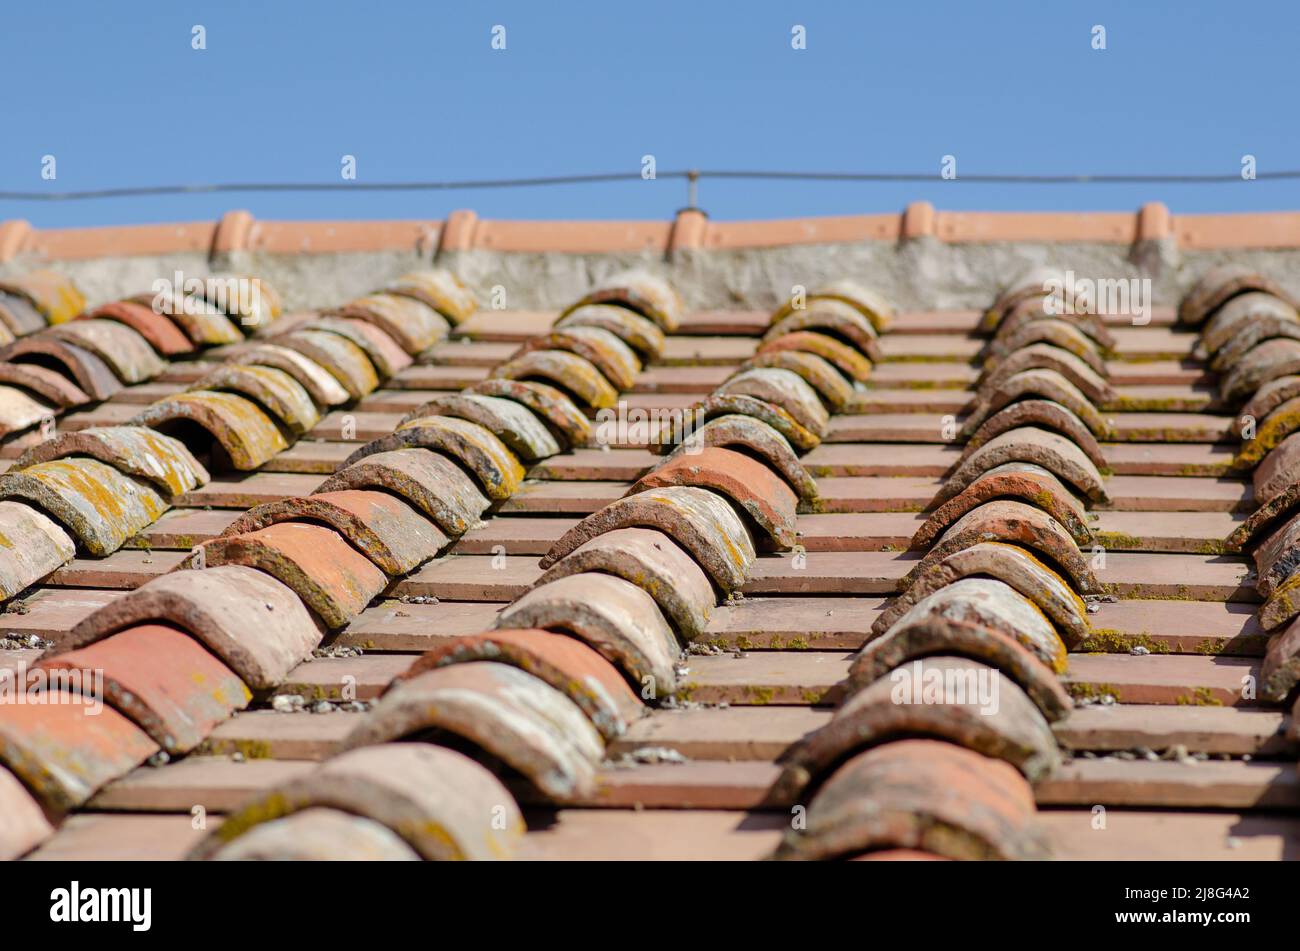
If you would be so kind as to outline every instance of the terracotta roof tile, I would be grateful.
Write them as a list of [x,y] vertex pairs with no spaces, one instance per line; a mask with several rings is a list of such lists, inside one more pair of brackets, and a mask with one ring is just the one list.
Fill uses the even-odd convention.
[[[112,854],[116,824],[95,810],[186,809],[195,796],[233,808],[242,797],[265,795],[200,852],[221,857],[490,857],[565,854],[564,830],[610,822],[607,842],[636,842],[659,805],[677,810],[659,849],[761,856],[787,823],[774,760],[799,740],[832,748],[827,722],[862,722],[813,782],[809,831],[782,849],[792,857],[859,857],[919,850],[948,857],[1043,856],[1037,800],[1075,818],[1092,803],[1258,809],[1286,802],[1278,777],[1295,753],[1279,703],[1293,688],[1294,649],[1263,629],[1282,615],[1293,558],[1284,525],[1293,515],[1287,373],[1255,350],[1293,335],[1286,303],[1245,282],[1203,313],[1204,347],[1159,304],[1145,326],[1116,315],[1048,314],[1041,276],[974,275],[979,286],[1011,288],[976,338],[976,311],[897,312],[863,285],[817,279],[775,309],[688,310],[663,278],[619,277],[569,294],[566,310],[476,312],[469,291],[444,273],[392,279],[396,266],[350,304],[293,295],[291,316],[200,308],[107,307],[92,315],[139,334],[160,366],[104,402],[80,384],[92,371],[109,390],[137,372],[85,348],[0,365],[4,383],[35,403],[0,449],[7,464],[98,463],[159,493],[163,508],[137,530],[113,518],[124,548],[73,558],[70,534],[26,501],[3,502],[25,543],[2,560],[9,630],[53,638],[58,650],[114,651],[153,629],[172,647],[137,665],[123,649],[121,683],[139,683],[140,703],[118,706],[165,746],[168,722],[190,753],[176,764],[129,773],[127,759],[94,775],[103,788],[41,851]],[[482,221],[291,225],[229,215],[218,236],[223,249],[371,248],[524,249],[764,247],[779,262],[778,241],[1018,239],[1178,242],[1188,227],[1238,245],[1232,222],[1171,220],[1161,207],[1112,218],[957,216],[918,207],[899,217],[726,226],[687,211],[670,228],[506,227]],[[275,446],[244,472],[232,463],[218,424],[163,423],[185,450],[158,473],[149,447],[113,441],[142,406],[177,401],[186,387],[252,405]],[[306,716],[267,710],[273,691],[341,704],[378,697],[425,650],[418,677],[463,684],[457,709],[435,724],[418,702],[362,712]],[[996,683],[1005,706],[991,721],[961,702],[897,706],[891,676],[921,661]],[[566,802],[552,834],[513,830],[495,848],[437,850],[410,823],[431,823],[442,843],[482,842],[483,818],[498,806],[517,818],[514,800]],[[245,566],[175,571],[194,546],[264,533],[312,536],[313,544]],[[330,758],[324,770],[266,773],[266,782],[221,779],[220,754],[253,748],[273,757]],[[209,705],[181,683],[187,653],[225,670],[254,707]],[[1069,757],[1181,744],[1197,753],[1278,757],[1269,763],[1157,763]],[[763,841],[747,846],[721,827],[685,841],[703,806],[748,812]],[[1150,838],[1098,843],[1053,825],[1056,854],[1132,857]],[[555,364],[554,385],[490,376],[522,351]],[[24,249],[54,242],[92,254],[100,237],[10,230]],[[173,240],[157,231],[118,229],[116,254]],[[430,781],[454,767],[399,765],[391,753],[465,764],[465,782]],[[694,760],[611,770],[602,758],[655,759],[667,748]],[[313,609],[340,626],[323,659],[310,659],[325,626]],[[51,831],[36,822],[8,839],[22,852]],[[461,754],[506,771],[511,790],[469,778],[491,776]],[[326,771],[361,753],[375,758],[337,780]],[[159,854],[181,855],[189,834],[161,836]],[[1216,834],[1184,812],[1188,843]],[[349,734],[361,743],[411,736],[337,756]],[[1235,553],[1246,540],[1260,557],[1258,575]],[[383,777],[410,769],[412,786],[385,789]],[[657,426],[629,422],[631,412],[666,412]],[[1247,436],[1233,400],[1259,412]],[[1260,676],[1260,698],[1240,694],[1246,675]],[[1193,276],[1209,264],[1185,246]],[[174,237],[212,243],[212,228]],[[687,298],[717,289],[684,282]],[[672,257],[657,273],[683,274]]]

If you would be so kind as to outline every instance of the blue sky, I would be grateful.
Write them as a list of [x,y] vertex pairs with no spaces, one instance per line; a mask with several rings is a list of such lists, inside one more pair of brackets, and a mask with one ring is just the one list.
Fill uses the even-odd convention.
[[[942,155],[955,155],[960,173],[1145,172],[1237,173],[1244,153],[1256,155],[1259,171],[1298,168],[1295,45],[1300,32],[1300,4],[1179,2],[828,2],[480,3],[398,2],[61,2],[6,4],[1,32],[0,190],[48,190],[222,182],[339,182],[341,156],[356,155],[358,181],[435,180],[638,170],[643,154],[654,154],[660,167],[936,172],[934,182],[887,184],[702,182],[699,203],[717,220],[894,211],[919,198],[949,209],[1127,210],[1160,199],[1176,212],[1300,209],[1300,181],[1184,185],[1000,186],[937,180]],[[49,203],[0,201],[0,219],[21,217],[45,227],[204,219],[240,206],[263,218],[439,218],[460,207],[503,218],[665,218],[686,202],[684,182],[628,183],[448,193],[195,195]],[[57,181],[41,180],[41,160],[47,153],[57,160]],[[790,49],[794,24],[806,26],[807,50]],[[190,48],[195,23],[206,27],[206,50]],[[506,27],[506,50],[491,49],[492,27]],[[1107,50],[1092,50],[1091,30],[1106,27]]]

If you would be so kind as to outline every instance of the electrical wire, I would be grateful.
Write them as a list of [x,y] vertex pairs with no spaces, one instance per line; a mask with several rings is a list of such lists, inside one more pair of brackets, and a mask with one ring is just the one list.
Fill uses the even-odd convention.
[[[644,179],[639,171],[514,178],[397,182],[232,183],[125,187],[69,191],[0,191],[0,201],[65,201],[192,194],[280,192],[399,192],[517,188],[621,182]],[[975,174],[946,179],[933,173],[833,172],[692,169],[657,172],[653,179],[686,179],[693,183],[704,179],[830,182],[937,182],[948,184],[1050,185],[1055,184],[1229,184],[1247,181],[1238,174]],[[1300,179],[1300,169],[1258,172],[1254,179],[1263,181]]]

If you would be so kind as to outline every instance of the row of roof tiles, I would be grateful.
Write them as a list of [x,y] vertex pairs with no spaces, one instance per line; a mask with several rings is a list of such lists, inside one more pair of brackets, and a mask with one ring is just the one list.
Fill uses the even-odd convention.
[[947,242],[1071,242],[1128,243],[1169,239],[1188,250],[1227,248],[1287,248],[1300,246],[1300,213],[1273,213],[1175,216],[1161,203],[1148,203],[1136,213],[1007,213],[939,211],[927,202],[915,202],[901,214],[891,214],[738,222],[714,222],[698,209],[683,209],[673,221],[623,221],[553,222],[480,219],[473,211],[455,211],[444,221],[307,222],[259,221],[246,211],[229,212],[219,221],[124,227],[36,230],[23,220],[0,221],[0,264],[26,254],[53,260],[178,253],[225,254],[242,251],[294,254],[414,249],[422,255],[476,249],[512,252],[618,252],[753,248],[878,240],[894,241],[928,237]]
[[[454,279],[439,271],[403,277],[387,290],[347,304],[335,314],[281,318],[275,291],[259,281],[255,295],[219,295],[225,279],[211,278],[190,295],[160,302],[146,297],[111,303],[68,323],[29,335],[0,352],[14,391],[35,386],[28,376],[40,372],[37,382],[59,392],[86,389],[56,406],[41,405],[41,440],[26,451],[0,479],[0,498],[5,504],[0,530],[10,542],[0,553],[0,596],[11,597],[68,561],[79,550],[94,557],[108,555],[160,518],[179,496],[209,481],[208,467],[255,470],[318,423],[323,411],[365,395],[446,335],[450,322],[468,318],[474,301]],[[156,402],[124,425],[52,435],[55,413],[110,396],[127,386],[153,379],[167,368],[166,358],[189,355],[203,347],[226,362],[184,392]],[[196,427],[207,436],[201,463],[173,433],[188,426]],[[27,413],[0,413],[6,431],[20,431],[34,423]]]
[[[792,837],[780,854],[790,857],[911,857],[916,848],[951,857],[1033,857],[1044,854],[1026,782],[1049,774],[1056,761],[1055,741],[1043,725],[1070,706],[1058,679],[1067,646],[1088,628],[1080,597],[1096,593],[1078,548],[1090,540],[1084,508],[1101,476],[1083,444],[1106,424],[1091,397],[1104,395],[1104,378],[1085,357],[1103,347],[1089,321],[1041,312],[1041,293],[994,305],[990,356],[978,404],[987,408],[957,469],[967,468],[960,483],[940,491],[940,505],[917,534],[916,547],[937,546],[912,576],[903,601],[855,661],[850,697],[827,730],[811,737],[791,756],[783,783],[813,792],[808,833]],[[544,561],[554,566],[514,606],[518,611],[537,592],[577,577],[583,584],[544,601],[542,617],[501,618],[507,628],[424,659],[387,697],[399,697],[411,680],[421,686],[370,715],[355,744],[374,748],[346,754],[282,794],[294,816],[241,835],[266,813],[253,807],[226,824],[232,844],[214,838],[199,851],[229,858],[289,854],[323,858],[345,840],[389,857],[446,857],[412,832],[410,813],[391,812],[391,782],[358,777],[388,762],[393,777],[420,771],[406,747],[383,742],[434,726],[465,735],[531,778],[535,787],[560,800],[575,790],[607,738],[639,708],[636,654],[610,643],[646,644],[644,619],[657,616],[669,634],[656,642],[679,647],[701,612],[727,593],[735,556],[716,557],[726,544],[788,545],[789,496],[762,488],[761,469],[813,507],[794,450],[814,447],[839,390],[828,370],[846,384],[857,377],[826,358],[825,341],[782,350],[822,360],[748,367],[735,377],[748,392],[713,394],[733,400],[712,410],[699,446],[684,445],[622,500],[591,516],[562,539]],[[901,664],[951,653],[940,665],[962,674],[982,665],[997,672],[1009,707],[990,722],[967,709],[899,709],[882,686]],[[510,795],[484,779],[474,784],[478,797],[425,799],[423,819],[456,833],[461,856],[500,856],[522,829]],[[774,328],[795,312],[801,320],[771,339],[818,335],[866,356],[861,329],[828,303],[849,295],[833,294],[804,308],[776,314]],[[720,501],[704,504],[714,523],[665,493],[690,488]],[[475,694],[480,700],[431,722],[430,703]],[[502,656],[534,675],[552,690],[496,669]],[[705,579],[669,595],[656,578],[692,576]],[[620,579],[629,587],[593,596],[593,579]],[[1008,348],[1008,338],[1035,324],[1045,331]],[[591,725],[583,729],[555,693],[566,696]],[[947,742],[888,739],[911,732],[943,737]],[[874,334],[885,314],[859,306]],[[440,684],[427,682],[448,663],[461,668]],[[471,769],[427,758],[429,772]],[[650,596],[622,613],[629,588]],[[566,631],[563,643],[532,625]],[[357,458],[405,450],[365,448]],[[499,729],[483,728],[485,703]],[[865,748],[828,778],[827,768]],[[1006,435],[998,453],[978,454]],[[573,392],[562,373],[550,380]],[[954,533],[972,513],[971,531]],[[486,813],[502,820],[484,830]],[[1066,354],[1093,371],[1088,378]],[[395,794],[408,806],[410,788]]]
[[1220,372],[1219,393],[1226,406],[1238,408],[1233,431],[1241,439],[1232,466],[1242,473],[1252,473],[1256,510],[1224,540],[1227,550],[1252,552],[1255,565],[1254,586],[1263,603],[1257,614],[1260,627],[1271,635],[1260,677],[1260,694],[1268,702],[1288,701],[1300,681],[1300,599],[1294,595],[1300,588],[1300,490],[1300,317],[1295,300],[1268,276],[1246,268],[1227,266],[1210,270],[1187,295],[1179,314],[1187,325],[1200,328],[1201,346],[1212,367]]
[[[963,859],[1027,859],[1047,856],[1046,838],[1038,826],[1030,784],[1052,776],[1061,760],[1051,726],[1069,713],[1073,704],[1061,680],[1069,650],[1083,642],[1090,631],[1086,601],[1102,594],[1085,554],[1093,542],[1086,506],[1105,500],[1098,440],[1110,430],[1098,405],[1113,398],[1104,362],[1112,337],[1096,318],[1046,294],[1049,275],[1034,274],[1008,288],[986,313],[981,327],[989,334],[971,413],[955,438],[966,442],[910,547],[925,553],[900,584],[900,594],[876,620],[868,640],[851,662],[844,700],[830,722],[788,750],[774,793],[782,800],[809,801],[807,830],[789,832],[777,854],[784,859],[845,858],[866,855]],[[909,677],[915,691],[941,685],[924,698],[897,689]]]
[[[568,531],[540,561],[546,570],[530,589],[499,613],[494,632],[455,640],[418,660],[389,690],[344,745],[348,748],[370,747],[369,757],[410,755],[390,742],[412,736],[455,736],[527,778],[532,794],[562,802],[592,794],[606,742],[621,736],[651,703],[673,696],[684,646],[703,632],[713,607],[743,584],[758,545],[787,550],[795,543],[794,517],[799,495],[810,481],[785,433],[798,433],[806,449],[824,434],[826,408],[817,388],[795,370],[756,365],[741,369],[700,405],[704,425],[695,433],[677,432],[683,441],[660,466],[632,486],[625,497],[604,507]],[[198,853],[205,856],[303,854],[286,844],[288,824],[323,824],[326,819],[283,818],[248,830],[274,803],[293,802],[290,812],[330,807],[331,771],[358,753],[348,751],[322,768],[323,783],[307,777],[288,795],[276,789],[231,817]],[[889,311],[846,284],[801,302],[796,322],[788,310],[774,316],[772,340],[795,334],[854,346],[838,333],[850,308],[854,335],[872,341]],[[487,796],[457,809],[461,824],[443,830],[468,857],[501,852],[500,835],[475,852],[467,843],[483,844],[485,822],[502,809],[500,789],[482,787]],[[821,379],[833,373],[843,387],[854,383],[814,350],[780,350],[809,357],[800,367]],[[371,807],[359,814],[402,834]],[[321,837],[318,854],[340,854]],[[545,345],[524,347],[528,354],[546,353]],[[865,354],[853,348],[861,366],[870,367]],[[800,473],[788,483],[782,472]]]
[[[227,692],[228,713],[247,701],[248,690],[272,687],[319,639],[322,627],[345,624],[388,582],[383,570],[400,573],[435,555],[449,534],[469,529],[492,498],[506,498],[517,485],[522,467],[492,430],[464,418],[423,415],[422,409],[392,436],[362,449],[314,497],[257,509],[197,553],[199,571],[165,576],[87,619],[63,647],[92,643],[80,652],[96,652],[85,660],[98,663],[111,647],[128,648],[164,620],[200,640],[242,678],[243,691]],[[584,414],[570,402],[593,378],[613,386],[576,348],[596,357],[631,353],[622,339],[605,327],[614,326],[635,341],[655,340],[637,321],[653,320],[660,331],[674,327],[680,307],[670,289],[645,278],[591,296],[567,313],[563,327],[547,341],[558,349],[527,347],[484,386],[496,395],[461,394],[477,418],[504,420],[503,435],[545,431],[552,452],[571,436],[588,437]],[[11,760],[46,797],[47,810],[76,805],[130,756],[147,748],[119,736],[121,753],[76,776],[32,771],[41,758],[24,746],[24,729],[9,734]],[[204,732],[182,727],[211,723],[173,706],[183,723],[168,724],[155,708],[147,719],[155,741],[171,751],[185,752]],[[397,500],[402,497],[418,503],[431,524],[421,533],[415,510]],[[637,320],[613,320],[610,299],[614,299]],[[452,458],[481,480],[480,486],[462,485],[466,479]],[[585,407],[588,412],[605,404],[597,389]],[[389,489],[394,495],[364,491],[368,485]],[[530,424],[521,423],[520,413],[536,413]],[[137,698],[151,695],[147,688],[128,692]],[[536,382],[539,376],[564,388]],[[562,425],[543,429],[554,418]],[[324,525],[303,523],[315,517]]]

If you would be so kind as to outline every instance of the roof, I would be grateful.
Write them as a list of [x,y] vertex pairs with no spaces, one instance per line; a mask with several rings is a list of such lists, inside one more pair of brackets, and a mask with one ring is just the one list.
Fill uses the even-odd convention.
[[721,224],[689,209],[669,223],[491,223],[460,212],[445,222],[275,223],[234,212],[218,223],[49,232],[0,223],[0,394],[1,664],[64,703],[0,702],[0,853],[9,858],[1010,858],[1280,858],[1297,829],[1294,608],[1300,329],[1287,263],[1300,243],[1298,215],[1173,216],[1160,205],[1115,215],[976,215],[912,206],[903,215]]

